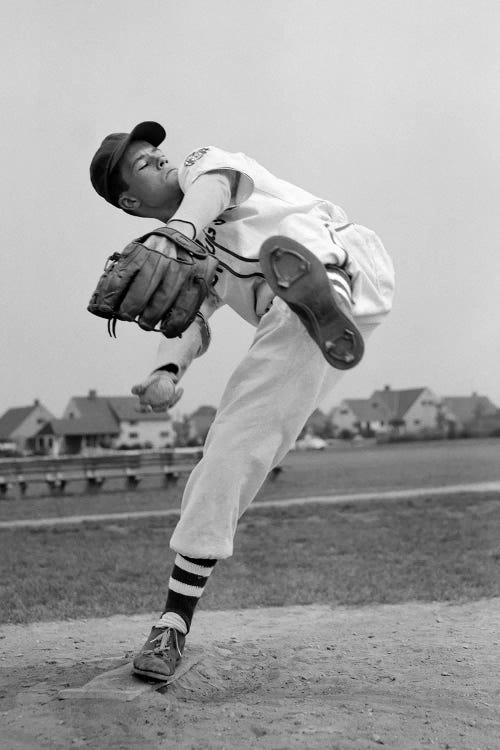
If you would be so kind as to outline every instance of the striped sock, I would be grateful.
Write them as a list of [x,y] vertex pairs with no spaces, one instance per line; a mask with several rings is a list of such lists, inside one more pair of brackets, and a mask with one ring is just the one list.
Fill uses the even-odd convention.
[[194,610],[203,592],[209,577],[216,563],[216,559],[206,559],[190,558],[177,553],[169,583],[169,589],[165,606],[161,619],[167,626],[175,627],[175,623],[170,624],[170,618],[166,615],[175,614],[181,617],[185,624],[187,633],[189,631]]
[[339,267],[332,264],[326,264],[325,267],[327,271],[327,274],[336,292],[340,295],[351,308],[352,302],[350,278],[346,271],[345,271]]

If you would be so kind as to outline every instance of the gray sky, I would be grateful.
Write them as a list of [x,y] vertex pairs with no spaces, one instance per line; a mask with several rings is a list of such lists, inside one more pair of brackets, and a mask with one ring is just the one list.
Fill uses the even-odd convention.
[[[394,312],[371,340],[363,364],[346,375],[323,407],[331,407],[345,397],[364,397],[385,384],[398,388],[427,385],[441,395],[487,394],[500,406],[500,322],[492,301],[499,298],[500,268],[499,192],[500,72],[500,4],[495,0],[349,0],[140,0],[7,0],[3,5],[2,118],[3,164],[2,343],[0,379],[0,414],[9,407],[31,403],[36,396],[59,417],[69,398],[95,387],[101,395],[124,394],[154,366],[157,338],[133,326],[121,324],[117,341],[107,338],[104,323],[85,310],[107,255],[158,223],[126,216],[95,195],[88,178],[88,163],[104,135],[129,129],[142,120],[157,119],[167,128],[166,153],[175,164],[196,147],[209,144],[249,154],[274,173],[343,207],[351,220],[376,230],[396,263],[398,286]],[[197,360],[184,380],[185,396],[178,406],[184,412],[204,403],[217,404],[230,372],[252,341],[253,329],[228,309],[212,317],[214,341],[207,355]]]

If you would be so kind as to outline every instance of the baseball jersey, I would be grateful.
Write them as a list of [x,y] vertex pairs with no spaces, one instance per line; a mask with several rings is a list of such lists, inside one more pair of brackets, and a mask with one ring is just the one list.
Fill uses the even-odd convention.
[[328,226],[347,222],[346,214],[339,208],[294,185],[276,177],[251,158],[242,153],[230,153],[212,146],[206,146],[193,151],[184,161],[178,172],[178,180],[184,194],[198,177],[211,171],[235,171],[239,176],[230,207],[202,231],[197,238],[219,261],[214,289],[222,303],[227,304],[249,323],[256,325],[269,306],[274,295],[264,279],[259,262],[259,253],[262,243],[271,235],[288,234],[303,242],[326,262],[335,262],[338,258]]
[[[259,261],[259,254],[263,241],[274,235],[286,235],[302,243],[324,263],[345,265],[351,277],[353,313],[358,318],[368,318],[374,322],[383,318],[391,308],[394,282],[394,272],[391,260],[376,234],[363,226],[349,222],[343,209],[275,176],[251,158],[242,153],[230,153],[212,146],[197,149],[188,155],[178,171],[179,184],[185,194],[200,176],[213,172],[231,172],[233,189],[229,207],[197,234],[197,238],[219,261],[213,295],[204,304],[203,312],[208,318],[217,307],[226,304],[255,327],[269,308],[274,295],[264,278]],[[175,363],[181,373],[185,371],[194,357],[200,356],[205,351],[198,325],[195,321],[179,339],[161,339],[157,360],[158,366]]]

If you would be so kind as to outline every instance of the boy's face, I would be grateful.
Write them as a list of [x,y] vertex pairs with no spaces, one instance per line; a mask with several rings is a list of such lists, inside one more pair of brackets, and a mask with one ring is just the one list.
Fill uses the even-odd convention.
[[[166,219],[175,212],[183,196],[179,186],[177,175],[177,169],[170,164],[161,150],[151,144],[144,141],[133,141],[128,147],[120,162],[120,171],[123,178],[129,187],[124,196],[129,196],[140,203],[140,213],[147,216],[150,209],[154,211],[156,216],[158,210],[163,212]],[[125,206],[121,207],[131,208],[129,205]]]

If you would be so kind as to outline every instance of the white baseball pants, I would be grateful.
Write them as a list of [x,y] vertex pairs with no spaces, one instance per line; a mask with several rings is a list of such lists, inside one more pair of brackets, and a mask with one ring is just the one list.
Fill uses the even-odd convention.
[[[230,378],[205,444],[203,457],[188,479],[181,506],[181,516],[169,544],[178,553],[191,557],[222,559],[232,555],[233,540],[239,518],[249,506],[273,467],[277,466],[293,446],[308,417],[331,392],[344,373],[329,366],[299,318],[281,299],[275,298],[270,310],[261,318],[251,347]],[[361,227],[352,225],[340,238],[350,258],[350,271],[353,277],[354,310],[362,313],[355,320],[365,341],[390,310],[392,300],[394,276],[392,264],[377,236]]]
[[[273,467],[279,464],[292,447],[309,416],[335,386],[343,372],[330,367],[298,318],[282,300],[276,299],[268,313],[263,317],[250,350],[233,373],[227,385],[215,419],[207,436],[203,457],[189,477],[182,501],[181,516],[169,545],[176,551],[186,556],[220,559],[232,556],[233,540],[239,518],[252,501]],[[377,325],[359,327],[365,339]]]

